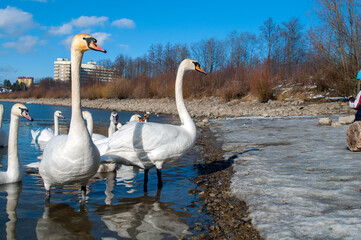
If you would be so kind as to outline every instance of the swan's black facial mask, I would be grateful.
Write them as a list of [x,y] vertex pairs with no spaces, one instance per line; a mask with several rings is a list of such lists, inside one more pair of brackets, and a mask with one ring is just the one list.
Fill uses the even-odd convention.
[[83,38],[87,43],[88,48],[92,50],[99,51],[106,53],[106,50],[103,49],[96,44],[97,42],[98,41],[94,38],[90,37],[88,38]]
[[33,117],[32,119],[28,113],[28,109],[19,107],[19,108],[21,111],[21,115],[27,119],[31,121],[33,121]]
[[208,74],[203,70],[200,68],[200,64],[197,62],[193,62],[193,63],[195,66],[195,70],[206,75]]

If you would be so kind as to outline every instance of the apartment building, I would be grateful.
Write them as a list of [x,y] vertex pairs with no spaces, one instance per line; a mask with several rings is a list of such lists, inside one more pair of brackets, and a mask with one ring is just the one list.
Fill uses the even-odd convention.
[[22,83],[24,83],[27,88],[31,87],[33,84],[34,79],[33,77],[29,77],[21,76],[22,77],[18,77],[17,81],[19,85]]
[[[95,61],[91,61],[85,64],[81,64],[81,68],[80,77],[82,83],[88,81],[92,80],[96,81],[107,82],[113,81],[116,77],[116,69],[108,69],[101,65],[97,65]],[[57,58],[57,61],[54,62],[54,80],[67,81],[71,81],[71,63],[68,59],[64,58]]]

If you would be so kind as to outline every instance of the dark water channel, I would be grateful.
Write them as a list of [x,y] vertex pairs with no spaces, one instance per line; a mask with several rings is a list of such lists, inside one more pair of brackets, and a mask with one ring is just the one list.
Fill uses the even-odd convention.
[[[197,176],[197,169],[193,163],[201,158],[200,147],[195,146],[192,151],[178,161],[164,165],[163,176],[164,187],[160,190],[157,189],[157,178],[155,169],[151,169],[149,174],[148,193],[143,192],[143,171],[132,167],[120,166],[118,172],[99,175],[92,179],[87,195],[87,201],[84,207],[80,203],[81,196],[78,186],[68,186],[53,188],[50,206],[44,203],[45,192],[41,178],[36,171],[26,169],[24,165],[35,161],[42,152],[38,144],[32,142],[31,129],[53,126],[53,114],[55,110],[61,110],[66,119],[60,121],[62,135],[66,133],[69,125],[71,109],[67,107],[26,104],[30,114],[36,121],[30,122],[22,118],[19,133],[19,156],[20,162],[23,167],[23,178],[21,183],[0,185],[0,239],[177,239],[182,236],[189,236],[196,234],[188,227],[202,221],[210,221],[208,217],[198,212],[199,207],[198,196],[194,194],[189,194],[189,189],[198,188],[192,179]],[[106,135],[109,122],[110,111],[87,109],[92,113],[94,121],[94,132]],[[3,127],[8,133],[10,117],[10,110],[13,103],[1,102],[5,109]],[[7,167],[7,148],[0,150],[0,171],[5,171]],[[174,121],[173,117],[151,115],[150,121],[167,123]],[[125,123],[133,113],[119,113],[120,122]]]

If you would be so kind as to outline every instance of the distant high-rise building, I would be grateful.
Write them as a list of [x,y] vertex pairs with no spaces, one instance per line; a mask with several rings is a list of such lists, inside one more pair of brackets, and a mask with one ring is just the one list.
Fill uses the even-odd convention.
[[[104,82],[108,82],[113,81],[116,77],[116,69],[108,69],[100,65],[96,65],[97,62],[91,61],[86,64],[81,64],[81,69],[80,76],[81,82],[85,82],[88,80],[92,80]],[[69,81],[71,80],[71,63],[68,59],[64,58],[57,58],[57,61],[54,62],[54,80]]]
[[21,76],[22,77],[18,77],[17,81],[19,85],[22,83],[24,83],[27,88],[28,88],[33,85],[33,81],[34,79],[33,77],[29,77]]
[[71,80],[71,62],[67,60],[69,59],[63,58],[57,58],[57,61],[54,62],[54,80],[69,81]]

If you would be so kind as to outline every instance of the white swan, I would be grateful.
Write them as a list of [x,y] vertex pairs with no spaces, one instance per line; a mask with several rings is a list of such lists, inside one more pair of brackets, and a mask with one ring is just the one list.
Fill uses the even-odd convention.
[[137,166],[145,170],[144,180],[145,190],[148,178],[148,173],[149,169],[155,166],[157,169],[158,183],[158,187],[162,187],[161,170],[164,162],[177,159],[190,150],[194,146],[196,139],[196,127],[185,106],[182,92],[183,76],[186,71],[194,70],[206,74],[200,67],[199,63],[191,59],[185,59],[180,64],[177,74],[175,86],[175,94],[178,113],[182,124],[179,126],[167,124],[162,124],[150,122],[140,123],[142,122],[129,122],[111,136],[108,143],[108,148],[105,155],[110,157],[114,161],[125,164]]
[[94,134],[93,131],[93,119],[92,114],[88,111],[82,111],[82,116],[83,118],[86,122],[87,129],[93,141],[98,140],[105,138],[107,138],[103,135],[99,134]]
[[97,40],[88,34],[78,34],[73,38],[71,46],[71,69],[72,111],[69,131],[68,135],[62,135],[54,136],[47,144],[44,150],[43,157],[39,166],[39,172],[44,182],[44,186],[46,190],[46,199],[50,199],[50,190],[51,186],[56,185],[80,184],[82,192],[82,201],[85,201],[86,185],[88,181],[97,171],[99,167],[100,155],[98,150],[92,141],[83,119],[81,107],[80,84],[80,68],[84,52],[88,50],[107,52],[96,44]]
[[[82,114],[84,119],[86,120],[87,126],[88,131],[95,145],[98,149],[100,156],[105,153],[105,151],[107,147],[108,138],[103,135],[99,134],[93,133],[93,119],[92,114],[88,111],[83,111]],[[112,172],[116,171],[116,163],[112,163],[102,162],[100,164],[97,172]],[[108,134],[113,134],[111,133],[115,131],[115,128],[117,124],[118,116],[117,112],[113,111],[110,116],[110,125],[108,129]]]
[[[93,132],[93,119],[92,114],[88,111],[82,111],[82,115],[84,119],[86,122],[87,129],[91,137],[93,142],[96,146],[98,149],[100,153],[100,155],[104,154],[107,147],[108,138],[105,136],[100,134],[94,133]],[[108,134],[112,134],[115,130],[116,126],[118,123],[118,113],[114,111],[113,111],[110,116],[110,125],[108,129]],[[116,170],[116,164],[112,163],[106,164],[104,163],[99,166],[98,172],[112,172]],[[39,167],[40,161],[36,162],[35,162],[25,165],[25,167],[30,168],[38,169]],[[40,156],[41,160],[42,156]]]
[[8,143],[8,137],[6,132],[2,127],[3,122],[4,108],[2,104],[0,104],[0,147],[6,147]]
[[150,117],[150,112],[148,112],[144,113],[143,123],[144,122],[148,122]]
[[142,115],[137,114],[133,114],[130,119],[129,122],[141,122],[142,117],[140,116]]
[[9,183],[18,182],[22,180],[22,171],[18,157],[18,135],[20,120],[21,116],[22,116],[31,121],[33,120],[28,113],[28,110],[25,105],[18,103],[12,106],[11,112],[10,125],[9,131],[8,152],[8,166],[6,172],[0,172],[0,184],[4,184]]
[[118,113],[116,111],[112,111],[111,115],[110,116],[110,125],[108,129],[108,137],[110,137],[117,129],[118,131]]
[[64,118],[64,117],[61,111],[58,110],[54,112],[54,131],[53,129],[49,127],[44,129],[31,130],[31,134],[34,141],[37,142],[43,142],[43,143],[47,142],[54,136],[60,135],[59,134],[59,116],[60,118]]
[[[92,114],[88,111],[83,111],[82,114],[85,121],[86,119],[87,124],[87,128],[88,130],[90,135],[92,136],[92,140],[95,142],[102,140],[107,139],[107,137],[103,135],[95,133],[93,133],[93,119]],[[118,113],[114,111],[110,113],[110,124],[108,130],[108,137],[112,135],[116,130],[118,122]]]

